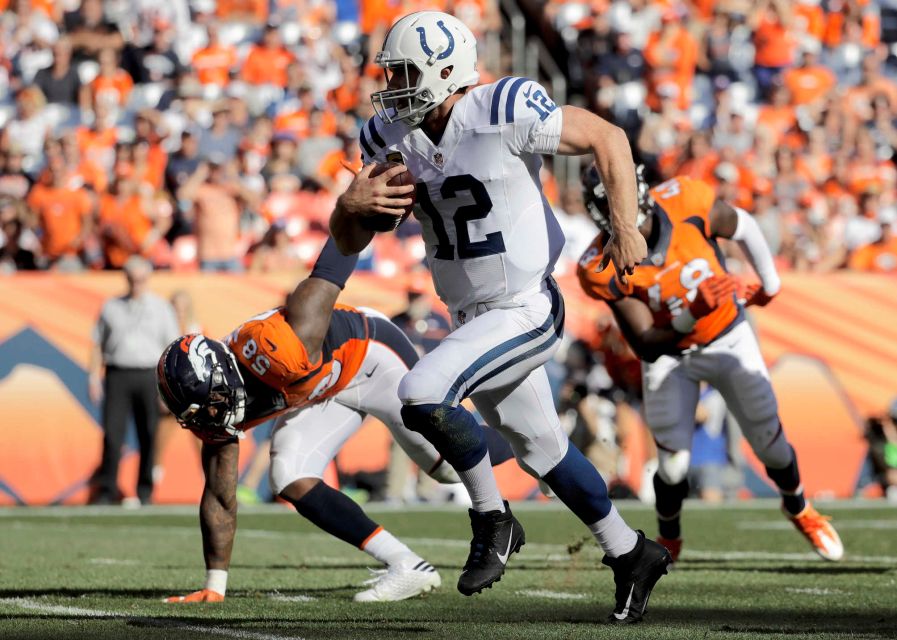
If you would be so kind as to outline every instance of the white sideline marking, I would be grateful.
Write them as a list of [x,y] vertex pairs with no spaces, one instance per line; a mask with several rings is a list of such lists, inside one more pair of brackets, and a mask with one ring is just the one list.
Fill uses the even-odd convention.
[[552,553],[545,556],[544,560],[551,562],[570,562],[574,556],[568,553]]
[[131,566],[140,564],[138,560],[130,559],[104,558],[89,558],[86,563],[98,565],[127,565]]
[[[687,549],[682,551],[684,560],[689,558],[724,561],[735,560],[803,561],[821,561],[815,553],[748,551],[718,551]],[[119,532],[137,535],[152,536],[163,534],[186,536],[200,536],[199,526],[180,526],[142,527],[134,525],[126,525],[122,526],[81,524],[77,522],[67,522],[55,528],[70,527],[85,531],[95,530],[106,533],[113,529]],[[330,541],[337,541],[331,535],[323,533],[287,531],[276,531],[251,529],[238,529],[237,537],[265,539],[295,539],[299,537]],[[404,542],[414,545],[456,549],[467,549],[470,543],[466,540],[423,537],[402,538]],[[546,554],[544,559],[559,560],[561,556],[574,557],[567,554],[568,544],[527,543],[522,551],[534,551]],[[848,551],[845,555],[846,561],[892,565],[897,564],[897,556],[877,555],[855,555]],[[44,527],[43,523],[32,523],[16,522],[10,525],[15,528]],[[600,553],[600,549],[588,543],[583,549]],[[786,529],[791,527],[790,523],[782,522]]]
[[[405,537],[401,539],[407,543],[412,545],[442,547],[459,548],[468,549],[470,546],[470,540],[448,539],[425,537]],[[530,551],[555,552],[560,549],[566,549],[566,545],[560,544],[532,543],[526,542],[523,548]]]
[[[732,560],[760,560],[783,561],[820,561],[819,556],[813,552],[799,553],[778,553],[758,551],[732,551],[728,552],[720,551],[708,551],[684,549],[682,555],[684,559],[700,559],[725,561]],[[897,557],[891,556],[870,556],[845,553],[845,559],[849,561],[866,563],[897,564]]]
[[[345,556],[341,557],[333,556],[319,556],[315,555],[312,559],[311,557],[305,559],[310,560],[314,559],[315,563],[329,565],[344,565],[347,561]],[[321,534],[313,534],[317,536]]]
[[247,640],[304,640],[299,637],[281,636],[217,626],[205,626],[181,623],[176,620],[162,617],[145,617],[128,615],[120,612],[47,604],[30,599],[22,598],[5,598],[0,600],[0,604],[8,604],[22,609],[36,611],[52,616],[64,616],[68,615],[101,618],[114,618],[137,622],[160,628],[170,628],[193,632],[199,634],[216,635]]
[[[76,528],[83,531],[93,530],[106,532],[112,529],[124,533],[142,534],[152,536],[161,533],[184,536],[200,536],[199,526],[186,526],[172,525],[143,527],[135,525],[105,525],[83,524],[76,522],[66,522],[57,525],[57,529],[63,527]],[[270,530],[249,528],[237,528],[237,537],[261,539],[279,539],[300,537],[326,540],[336,540],[327,533]],[[471,545],[468,540],[434,538],[430,537],[402,537],[403,541],[408,544],[425,546],[466,549]],[[525,548],[530,551],[555,552],[568,548],[564,544],[526,543]],[[12,524],[12,528],[43,527],[43,524],[18,522]],[[316,558],[317,560],[331,561],[335,558]]]
[[63,615],[75,615],[87,617],[112,617],[117,618],[126,616],[119,613],[81,608],[58,605],[43,604],[33,600],[22,598],[7,598],[0,599],[0,603],[15,606],[22,609],[31,610],[35,610],[43,613]]
[[822,596],[833,595],[842,595],[846,594],[849,595],[849,593],[838,589],[818,588],[792,588],[786,587],[785,591],[790,593],[812,595],[818,595]]
[[541,589],[528,589],[514,592],[518,595],[539,598],[558,600],[583,600],[588,598],[588,594],[579,593],[559,592]]
[[303,602],[312,602],[316,600],[316,598],[310,596],[304,595],[296,595],[290,596],[277,593],[272,593],[274,594],[270,594],[270,599],[281,602],[288,602],[292,603]]
[[[897,530],[897,519],[884,519],[854,520],[838,519],[835,523],[837,529],[842,530],[851,529],[862,530],[866,529],[871,530]],[[789,530],[793,528],[793,524],[787,521],[781,520],[774,521],[741,521],[736,524],[737,528],[743,530]]]

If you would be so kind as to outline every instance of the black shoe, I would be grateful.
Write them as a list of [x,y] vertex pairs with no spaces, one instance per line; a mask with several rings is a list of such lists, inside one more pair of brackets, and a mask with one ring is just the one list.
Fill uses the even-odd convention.
[[644,615],[652,589],[659,579],[668,572],[668,568],[672,563],[672,559],[667,549],[655,541],[646,539],[643,531],[637,531],[638,541],[634,549],[619,558],[604,557],[601,562],[613,570],[616,588],[615,593],[616,605],[614,611],[607,619],[610,624],[630,624],[639,622]]
[[511,512],[507,501],[504,501],[505,512],[493,511],[482,513],[469,510],[473,535],[469,555],[457,585],[459,592],[468,596],[480,592],[500,580],[510,555],[519,551],[525,543],[525,534],[523,528]]

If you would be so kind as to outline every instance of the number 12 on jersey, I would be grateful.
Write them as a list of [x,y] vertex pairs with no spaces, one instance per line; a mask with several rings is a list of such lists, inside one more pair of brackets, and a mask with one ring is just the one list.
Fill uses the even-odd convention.
[[[460,192],[469,192],[474,201],[471,205],[458,206],[452,216],[457,244],[457,259],[469,259],[505,253],[506,249],[501,232],[488,233],[483,241],[471,241],[467,222],[486,218],[493,208],[493,204],[484,184],[469,174],[446,177],[440,188],[441,200],[449,200],[457,197]],[[430,219],[433,231],[437,238],[435,258],[445,260],[455,260],[455,248],[447,233],[444,218],[431,199],[426,183],[421,182],[417,184],[417,202],[426,216]]]
[[[543,121],[557,108],[556,104],[543,94],[541,90],[532,91],[532,86],[523,94],[527,99],[525,103],[527,107],[533,110],[538,114],[541,121]],[[532,92],[531,96],[529,92]]]

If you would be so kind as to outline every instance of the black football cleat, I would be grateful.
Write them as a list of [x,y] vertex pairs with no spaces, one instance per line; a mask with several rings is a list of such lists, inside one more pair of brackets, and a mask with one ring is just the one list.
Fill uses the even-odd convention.
[[469,555],[457,585],[459,592],[468,596],[478,593],[500,580],[510,555],[519,551],[525,543],[525,533],[519,522],[512,514],[505,500],[505,512],[493,511],[481,513],[469,509],[473,535]]
[[652,590],[659,579],[668,572],[668,568],[672,563],[672,558],[668,550],[662,545],[646,538],[643,532],[639,530],[637,543],[634,549],[622,556],[615,558],[604,556],[602,563],[611,568],[614,574],[616,606],[612,614],[608,616],[607,621],[613,624],[633,624],[641,621],[646,610]]

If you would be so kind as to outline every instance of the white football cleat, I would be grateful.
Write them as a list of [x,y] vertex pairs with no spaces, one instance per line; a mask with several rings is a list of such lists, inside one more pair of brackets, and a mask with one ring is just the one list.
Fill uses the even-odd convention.
[[365,583],[373,585],[368,589],[356,594],[353,599],[357,602],[387,602],[404,600],[430,591],[441,586],[441,578],[434,567],[421,559],[415,566],[392,566],[375,577]]
[[373,585],[377,583],[384,576],[388,573],[388,569],[384,568],[380,569],[367,568],[371,576],[371,577],[361,583],[364,586]]

